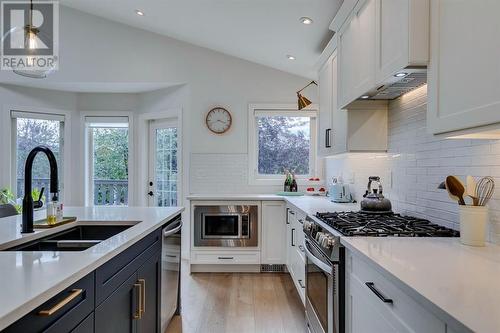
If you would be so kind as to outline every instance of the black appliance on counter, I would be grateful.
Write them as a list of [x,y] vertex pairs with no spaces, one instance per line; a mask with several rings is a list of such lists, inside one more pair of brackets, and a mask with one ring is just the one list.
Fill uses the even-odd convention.
[[387,214],[356,212],[346,212],[322,213],[318,212],[315,218],[307,217],[303,225],[305,236],[306,268],[306,319],[309,332],[314,333],[343,333],[345,329],[345,249],[340,243],[340,236],[362,236],[385,237],[389,236],[408,237],[458,237],[460,232],[441,226],[437,225],[423,219],[391,213]]

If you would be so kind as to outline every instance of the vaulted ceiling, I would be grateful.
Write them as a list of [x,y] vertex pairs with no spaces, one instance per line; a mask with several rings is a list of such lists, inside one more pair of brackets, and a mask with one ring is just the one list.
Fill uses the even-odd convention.
[[[254,62],[292,73],[308,77],[316,76],[313,68],[321,52],[331,36],[328,27],[343,0],[60,0],[61,4],[92,14],[125,24],[175,38],[190,43]],[[313,20],[313,24],[307,25],[300,22],[300,17],[308,17]],[[289,60],[286,55],[292,55],[296,60]],[[144,16],[137,15],[136,10],[142,11]]]

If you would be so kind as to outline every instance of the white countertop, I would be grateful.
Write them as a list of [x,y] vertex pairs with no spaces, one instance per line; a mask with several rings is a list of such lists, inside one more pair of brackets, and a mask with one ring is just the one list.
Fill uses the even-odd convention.
[[284,201],[285,196],[279,196],[275,194],[193,194],[188,196],[187,195],[187,199],[193,201],[227,201],[225,200],[232,201],[230,200],[239,201],[246,200],[267,201],[271,200],[278,201]]
[[[65,208],[64,216],[77,216],[77,222],[27,235],[20,234],[21,216],[17,216],[0,219],[0,249],[4,249],[63,230],[70,228],[78,224],[111,224],[119,222],[126,222],[121,224],[133,224],[132,227],[84,251],[78,252],[54,252],[8,251],[0,252],[0,279],[2,287],[0,291],[0,331],[4,328],[92,271],[159,227],[163,224],[183,211],[182,207],[163,208],[115,207],[73,208]],[[43,217],[45,211],[35,212],[35,220]]]
[[300,197],[285,197],[287,202],[312,217],[318,212],[328,212],[351,211],[357,211],[360,209],[359,204],[355,203],[335,203],[331,201],[329,197],[321,196],[302,196]]
[[342,242],[346,247],[370,260],[386,273],[398,280],[409,294],[426,305],[445,320],[447,316],[461,323],[474,332],[500,332],[500,246],[489,244],[485,247],[473,247],[461,245],[458,238],[424,238],[372,237],[344,237]]
[[359,210],[359,204],[348,203],[344,204],[335,203],[331,202],[329,197],[323,196],[312,196],[308,195],[298,196],[281,196],[274,194],[195,194],[187,196],[187,199],[193,201],[229,201],[233,200],[238,201],[246,200],[265,201],[286,201],[305,213],[313,216],[316,212],[339,211],[355,211]]

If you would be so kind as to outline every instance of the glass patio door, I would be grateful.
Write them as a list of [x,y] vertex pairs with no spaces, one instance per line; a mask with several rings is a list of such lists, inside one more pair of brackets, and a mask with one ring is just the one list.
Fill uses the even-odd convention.
[[149,161],[149,206],[156,206],[161,207],[176,206],[178,201],[178,133],[177,122],[174,120],[150,120]]

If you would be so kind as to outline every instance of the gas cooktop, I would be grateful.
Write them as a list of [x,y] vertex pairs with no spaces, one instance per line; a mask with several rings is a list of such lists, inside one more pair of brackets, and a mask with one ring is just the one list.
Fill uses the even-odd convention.
[[318,212],[315,216],[334,229],[346,236],[375,236],[380,237],[389,236],[412,237],[457,237],[460,235],[458,231],[445,227],[434,224],[427,220],[419,218],[407,216],[402,216],[399,214],[375,214],[356,212],[345,212],[323,213]]

